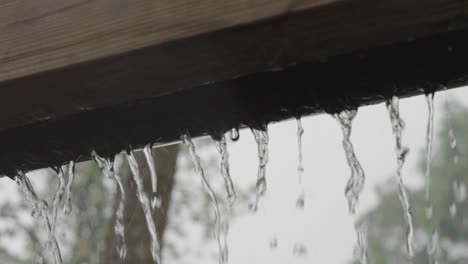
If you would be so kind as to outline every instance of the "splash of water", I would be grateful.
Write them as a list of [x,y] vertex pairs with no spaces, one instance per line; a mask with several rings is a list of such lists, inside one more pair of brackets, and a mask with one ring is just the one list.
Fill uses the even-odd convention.
[[230,135],[230,139],[233,141],[238,141],[240,137],[239,129],[237,128],[233,128],[232,130],[231,128]]
[[152,152],[152,148],[150,144],[149,144],[144,147],[143,152],[150,170],[153,197],[151,200],[151,206],[154,210],[154,208],[159,208],[161,204],[160,200],[157,195],[157,173],[155,165],[154,157]]
[[64,214],[69,215],[71,214],[72,210],[72,186],[74,181],[75,173],[75,163],[74,161],[70,161],[69,163],[68,170],[68,181],[66,187],[66,196],[65,203],[63,208]]
[[144,213],[151,239],[151,247],[150,247],[153,260],[159,264],[161,263],[160,250],[160,245],[155,224],[153,217],[151,213],[150,201],[144,189],[143,180],[140,171],[138,163],[132,150],[130,153],[126,155],[128,162],[130,166],[137,189],[137,197],[143,209]]
[[302,141],[304,130],[302,124],[302,122],[300,118],[296,118],[297,124],[297,133],[298,155],[298,165],[297,169],[298,175],[298,180],[301,190],[301,191],[296,201],[296,207],[300,209],[304,209],[305,199],[305,194],[304,189],[302,185],[302,181],[304,173],[303,158],[303,152],[302,150],[303,146]]
[[219,248],[219,263],[226,263],[227,261],[225,254],[225,249],[220,237],[221,229],[221,222],[220,211],[218,201],[215,194],[208,181],[206,177],[203,169],[200,162],[200,159],[196,151],[195,146],[190,136],[185,133],[182,137],[182,141],[187,147],[196,173],[200,179],[203,187],[208,195],[210,199],[214,212],[215,216],[215,221],[214,236]]
[[260,199],[265,195],[267,187],[266,178],[266,166],[268,162],[269,157],[268,156],[268,146],[269,138],[267,130],[267,127],[265,127],[264,130],[260,130],[252,128],[252,132],[255,140],[257,144],[258,152],[259,163],[258,174],[256,185],[256,197],[254,202],[251,208],[253,212],[257,211]]
[[221,157],[221,174],[224,180],[227,193],[228,203],[228,207],[226,215],[224,216],[223,227],[223,250],[221,254],[223,255],[223,259],[227,262],[228,258],[228,253],[227,236],[229,228],[229,219],[231,215],[232,209],[234,203],[236,198],[236,194],[234,186],[232,179],[230,175],[229,154],[227,148],[227,144],[226,139],[224,134],[222,134],[220,140],[215,140],[216,146],[219,153]]
[[62,168],[59,168],[56,174],[58,178],[59,182],[59,185],[56,192],[54,196],[52,211],[51,231],[49,235],[48,242],[49,243],[53,243],[53,240],[55,236],[55,234],[58,212],[58,205],[59,203],[62,199],[65,192],[65,182]]
[[100,156],[93,150],[91,154],[92,159],[96,162],[98,166],[101,170],[103,174],[106,178],[113,178],[114,173],[113,162],[113,161],[108,158],[107,159]]
[[126,257],[127,253],[127,249],[125,239],[125,235],[124,216],[125,212],[126,194],[122,180],[118,170],[115,170],[114,177],[118,185],[118,189],[120,192],[120,198],[118,206],[116,212],[116,220],[114,230],[116,237],[117,242],[116,249],[119,256],[122,261],[124,261]]
[[15,180],[19,186],[25,197],[27,201],[31,207],[33,216],[42,218],[48,234],[51,239],[50,243],[48,243],[53,254],[56,264],[63,264],[59,246],[54,235],[53,235],[51,226],[49,218],[47,214],[47,208],[48,206],[46,202],[38,197],[34,190],[33,186],[27,177],[23,172],[18,172],[18,174],[15,178]]
[[405,217],[407,228],[405,239],[407,251],[410,258],[414,258],[414,232],[412,211],[404,184],[402,173],[403,166],[405,162],[406,157],[409,152],[409,148],[403,146],[402,139],[402,132],[405,125],[403,120],[401,119],[399,109],[399,102],[398,97],[394,96],[393,95],[392,99],[386,102],[387,109],[389,114],[393,133],[395,141],[395,150],[397,158],[397,171],[396,171],[398,182],[398,193],[400,201],[402,205]]

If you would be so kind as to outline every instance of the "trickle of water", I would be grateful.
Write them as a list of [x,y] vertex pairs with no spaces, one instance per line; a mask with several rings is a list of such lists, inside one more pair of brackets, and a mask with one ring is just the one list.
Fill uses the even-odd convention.
[[124,261],[126,257],[127,253],[127,249],[125,239],[125,233],[124,218],[126,198],[126,194],[122,180],[121,176],[119,174],[118,169],[114,174],[115,179],[118,185],[118,188],[120,192],[120,198],[116,213],[116,220],[114,228],[114,231],[116,235],[117,241],[116,250],[119,255],[120,259]]
[[412,211],[410,206],[408,196],[404,184],[402,173],[403,166],[405,162],[406,156],[409,152],[408,148],[403,146],[402,139],[402,132],[405,125],[403,120],[401,119],[399,109],[399,100],[397,96],[393,96],[391,100],[387,101],[386,105],[389,114],[392,127],[392,131],[394,136],[395,142],[395,150],[397,158],[397,170],[396,172],[398,180],[399,198],[403,208],[404,213],[407,226],[407,229],[405,237],[406,247],[410,258],[414,258],[414,230],[412,216]]
[[58,205],[59,203],[62,199],[65,192],[65,182],[62,168],[59,168],[56,174],[58,178],[59,182],[59,185],[54,197],[52,210],[52,214],[51,231],[49,235],[48,243],[53,243],[53,242],[55,235],[56,226],[58,211]]
[[49,244],[55,260],[56,264],[63,264],[59,246],[52,232],[52,230],[48,215],[47,214],[47,208],[48,206],[46,202],[37,196],[31,183],[27,177],[23,172],[18,172],[18,174],[15,178],[15,180],[19,186],[25,197],[27,201],[31,207],[33,216],[37,217],[38,216],[42,218],[48,234],[52,239]]
[[304,244],[300,243],[295,243],[293,247],[293,254],[298,257],[303,257],[303,256],[307,255],[307,248]]
[[224,134],[222,134],[220,140],[215,140],[216,146],[219,153],[221,157],[221,174],[225,182],[229,206],[228,207],[228,211],[224,217],[223,232],[223,250],[222,254],[225,255],[222,257],[227,263],[228,259],[228,253],[227,236],[229,228],[229,220],[232,210],[233,203],[234,203],[236,198],[236,194],[234,186],[232,179],[230,175],[229,154],[227,148],[227,144],[226,139]]
[[206,177],[203,169],[201,165],[200,159],[196,151],[195,146],[190,136],[183,134],[182,137],[182,141],[187,147],[194,166],[195,172],[200,179],[203,187],[210,198],[211,204],[213,208],[215,215],[215,221],[214,236],[219,248],[219,263],[227,263],[225,249],[220,237],[221,229],[221,220],[219,206],[217,198]]
[[237,128],[232,128],[230,132],[230,139],[233,141],[238,141],[240,137],[239,129]]
[[100,156],[93,150],[91,154],[93,160],[97,163],[98,167],[102,170],[103,175],[107,178],[112,178],[114,173],[113,162],[108,157],[107,159]]
[[153,209],[157,207],[158,209],[161,204],[160,200],[157,196],[157,176],[154,158],[152,151],[152,148],[150,144],[149,144],[144,147],[143,152],[144,154],[150,170],[151,180],[152,187],[153,197],[151,200],[151,206]]
[[428,118],[426,134],[426,160],[425,183],[425,210],[427,219],[432,219],[432,204],[430,198],[430,191],[432,182],[430,172],[431,174],[431,167],[432,149],[433,133],[434,111],[434,93],[426,94],[426,100],[428,107]]
[[269,138],[267,130],[267,127],[265,127],[265,130],[251,129],[255,140],[257,144],[258,152],[259,163],[258,174],[256,185],[256,197],[254,202],[251,207],[251,211],[257,211],[259,202],[261,198],[265,195],[267,187],[266,178],[266,166],[268,162],[268,146]]
[[161,263],[160,250],[160,245],[157,234],[155,223],[152,216],[151,212],[150,201],[144,189],[143,180],[141,176],[138,163],[132,150],[130,153],[126,155],[128,162],[130,166],[137,189],[137,197],[143,209],[151,239],[151,253],[154,261],[159,264]]
[[363,190],[365,181],[365,175],[361,165],[357,158],[355,154],[353,145],[350,140],[352,129],[352,122],[357,114],[357,110],[345,110],[335,115],[335,117],[341,126],[343,134],[343,146],[346,156],[347,162],[351,170],[351,175],[347,183],[345,190],[345,194],[348,200],[348,204],[350,213],[354,215],[356,206],[359,200],[359,197]]
[[[359,197],[364,188],[365,180],[365,174],[360,163],[355,154],[353,145],[350,139],[352,130],[352,122],[357,114],[357,110],[345,110],[335,115],[335,117],[342,128],[343,136],[343,142],[342,142],[348,165],[351,171],[351,175],[347,183],[345,190],[345,195],[348,201],[349,214],[354,215],[356,211],[356,206],[359,201]],[[356,225],[355,228],[358,240],[357,247],[359,253],[361,264],[367,264],[367,249],[365,243],[363,243],[364,239],[362,231],[362,228]]]
[[71,214],[72,208],[72,187],[75,175],[75,163],[74,161],[70,161],[69,163],[68,170],[68,181],[66,187],[66,198],[65,203],[63,208],[64,214],[69,215]]
[[296,201],[296,206],[299,210],[304,208],[305,200],[305,194],[304,189],[302,185],[302,181],[304,173],[303,158],[302,143],[302,139],[304,131],[302,124],[301,118],[297,118],[297,132],[298,154],[298,165],[297,169],[298,175],[298,180],[301,190],[299,195]]
[[225,182],[225,183],[227,194],[229,204],[231,207],[236,198],[236,194],[234,186],[232,179],[230,175],[229,154],[227,148],[227,143],[225,137],[223,133],[220,140],[215,140],[215,143],[218,151],[221,157],[221,174]]

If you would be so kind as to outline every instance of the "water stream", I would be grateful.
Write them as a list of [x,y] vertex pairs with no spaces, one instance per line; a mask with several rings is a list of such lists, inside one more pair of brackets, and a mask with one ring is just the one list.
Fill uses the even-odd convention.
[[220,237],[221,231],[221,219],[219,205],[218,201],[215,194],[206,177],[203,169],[201,165],[200,159],[196,151],[195,146],[190,136],[186,135],[182,135],[182,141],[187,147],[196,173],[200,179],[203,187],[208,195],[210,199],[214,212],[215,216],[215,221],[214,236],[219,248],[219,264],[227,263],[226,255],[224,246],[222,241]]
[[414,258],[414,232],[412,211],[404,184],[402,171],[405,161],[406,157],[409,152],[409,148],[403,146],[402,139],[402,133],[405,126],[404,121],[401,119],[399,109],[399,101],[398,97],[394,96],[386,104],[390,119],[395,142],[395,149],[397,161],[397,169],[396,171],[398,183],[398,195],[403,208],[405,218],[406,222],[407,228],[405,236],[405,242],[407,251],[409,258]]
[[256,185],[256,197],[254,202],[252,205],[251,210],[255,212],[258,210],[258,206],[261,198],[265,195],[267,189],[266,174],[266,166],[268,162],[268,146],[269,138],[267,130],[267,126],[262,130],[251,128],[255,140],[257,144],[259,163],[257,180]]
[[72,186],[74,181],[75,175],[75,163],[74,161],[70,161],[68,167],[68,181],[66,187],[66,197],[63,209],[65,215],[70,215],[72,211]]
[[129,165],[133,175],[133,178],[136,184],[137,190],[137,197],[142,207],[145,217],[147,224],[148,229],[151,239],[151,243],[150,248],[153,259],[155,263],[160,264],[161,262],[161,258],[160,245],[155,224],[152,214],[149,198],[144,189],[143,180],[140,171],[138,163],[132,150],[130,153],[126,155]]

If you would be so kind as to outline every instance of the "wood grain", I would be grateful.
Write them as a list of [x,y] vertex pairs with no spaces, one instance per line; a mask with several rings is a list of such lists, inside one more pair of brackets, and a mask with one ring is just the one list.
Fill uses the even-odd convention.
[[0,5],[0,80],[6,80],[120,53],[220,29],[280,15],[330,2],[325,0],[239,0],[231,1],[209,0],[48,0],[41,1],[26,0],[1,0]]
[[281,70],[301,62],[328,59],[340,54],[357,53],[369,48],[393,43],[410,41],[421,37],[466,27],[468,23],[467,1],[457,0],[348,0],[339,1],[245,0],[236,1],[202,0],[160,0],[156,1],[136,0],[75,0],[67,1],[47,0],[39,2],[30,0],[0,1],[0,11],[0,129],[16,127],[46,119],[55,119],[79,112],[163,96],[206,84],[219,82],[267,70]]

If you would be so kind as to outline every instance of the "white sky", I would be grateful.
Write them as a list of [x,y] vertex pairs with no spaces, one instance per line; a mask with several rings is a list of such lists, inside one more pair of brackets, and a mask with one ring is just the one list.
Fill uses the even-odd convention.
[[[269,148],[270,159],[267,168],[268,193],[256,214],[251,213],[235,219],[229,232],[230,264],[257,263],[318,263],[343,264],[350,260],[355,242],[353,219],[349,216],[344,191],[345,184],[350,174],[342,147],[342,132],[337,121],[327,115],[317,115],[301,119],[305,132],[303,136],[303,153],[305,171],[303,185],[306,195],[305,210],[296,209],[295,202],[299,192],[297,176],[297,152],[296,121],[292,120],[270,125],[269,130],[270,141]],[[358,214],[377,205],[375,187],[393,177],[396,166],[394,148],[394,143],[387,111],[383,104],[361,107],[353,125],[352,140],[356,154],[366,173],[366,185],[358,206]],[[421,187],[422,182],[416,169],[420,151],[424,149],[427,118],[427,105],[423,96],[400,100],[401,117],[406,121],[406,128],[403,135],[404,144],[411,149],[404,170],[404,179],[411,188]],[[228,148],[230,154],[231,174],[237,187],[242,188],[254,185],[256,180],[258,162],[256,145],[250,130],[243,129],[238,142],[229,142]],[[468,89],[455,89],[445,92],[438,92],[435,97],[436,114],[435,135],[438,127],[438,113],[447,95],[460,100],[468,106]],[[15,192],[16,184],[6,179],[0,179],[1,190],[0,201],[18,198],[11,194]],[[216,259],[203,257],[203,254],[189,253],[180,263],[216,263]],[[198,239],[188,239],[181,247],[203,248],[215,246],[204,244]],[[303,243],[307,248],[307,255],[300,257],[293,255],[294,243]],[[278,248],[273,250],[269,248],[269,240],[274,237],[278,238]],[[206,153],[215,152],[214,145],[211,149],[200,151],[202,160],[206,161]],[[21,242],[14,242],[9,245],[14,250]],[[184,170],[178,173],[178,177],[188,172]]]

